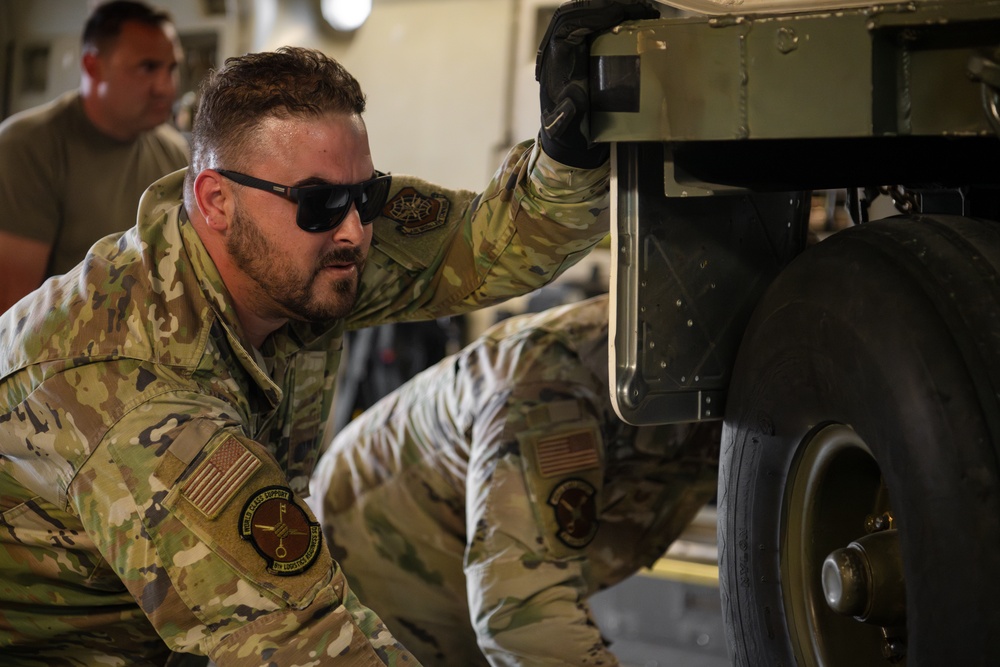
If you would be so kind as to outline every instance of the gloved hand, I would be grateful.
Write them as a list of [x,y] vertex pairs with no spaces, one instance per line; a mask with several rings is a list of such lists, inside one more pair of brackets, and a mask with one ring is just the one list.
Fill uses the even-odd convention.
[[541,118],[541,145],[549,156],[566,165],[581,168],[595,168],[608,159],[609,149],[607,144],[591,144],[585,128],[590,105],[589,92],[590,46],[594,34],[610,29],[626,20],[658,18],[659,12],[650,0],[570,0],[557,9],[541,42],[536,60],[535,77],[540,86]]

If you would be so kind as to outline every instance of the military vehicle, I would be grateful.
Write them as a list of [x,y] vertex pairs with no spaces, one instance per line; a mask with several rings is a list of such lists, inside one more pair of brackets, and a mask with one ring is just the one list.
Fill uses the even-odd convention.
[[[1000,192],[1000,2],[993,0],[920,1],[891,3],[725,0],[678,0],[663,18],[628,23],[595,39],[591,49],[591,137],[612,144],[613,390],[619,415],[634,424],[724,419],[719,492],[720,588],[729,646],[735,665],[1000,665],[1000,477]],[[842,192],[855,224],[817,240],[809,233],[808,218],[815,192]],[[889,217],[871,214],[880,200],[895,207]]]

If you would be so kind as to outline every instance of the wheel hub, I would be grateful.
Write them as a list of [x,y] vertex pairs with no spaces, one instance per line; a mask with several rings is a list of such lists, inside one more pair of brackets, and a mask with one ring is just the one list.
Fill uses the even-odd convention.
[[784,598],[790,634],[797,663],[804,667],[876,666],[895,665],[905,660],[906,646],[905,591],[900,541],[891,510],[888,494],[881,472],[867,445],[850,426],[839,423],[830,423],[805,436],[789,472],[784,505],[784,534],[781,546],[781,579],[788,593]]
[[836,549],[827,556],[823,564],[821,576],[824,595],[830,608],[843,615],[852,616],[858,620],[882,626],[894,626],[905,622],[905,588],[898,534],[897,530],[885,530],[861,537],[844,548]]

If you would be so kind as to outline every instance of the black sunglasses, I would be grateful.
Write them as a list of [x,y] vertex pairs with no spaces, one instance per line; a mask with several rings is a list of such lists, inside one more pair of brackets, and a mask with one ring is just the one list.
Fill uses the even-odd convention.
[[217,169],[218,173],[239,184],[277,194],[297,204],[296,223],[302,229],[309,232],[325,232],[336,228],[345,218],[353,203],[356,207],[362,224],[369,224],[376,218],[386,202],[391,184],[391,175],[376,171],[376,177],[358,184],[322,184],[299,187],[285,186],[229,170]]

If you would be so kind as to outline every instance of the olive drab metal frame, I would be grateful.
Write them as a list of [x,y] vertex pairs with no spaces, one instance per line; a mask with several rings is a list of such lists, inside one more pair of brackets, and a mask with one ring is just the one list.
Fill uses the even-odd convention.
[[592,47],[592,138],[612,144],[612,380],[616,409],[624,420],[639,424],[721,418],[733,362],[750,312],[771,280],[806,247],[810,191],[819,189],[888,186],[905,193],[921,212],[949,213],[999,219],[1000,129],[1000,0],[950,0],[876,5],[832,11],[685,16],[629,23],[597,38]]

